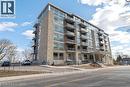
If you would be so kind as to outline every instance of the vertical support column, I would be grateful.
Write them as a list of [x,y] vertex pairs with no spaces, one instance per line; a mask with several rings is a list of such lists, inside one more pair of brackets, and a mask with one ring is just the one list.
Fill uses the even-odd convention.
[[101,63],[102,61],[101,54],[99,52],[98,56]]
[[87,56],[88,62],[90,62],[90,57],[88,53]]
[[96,62],[95,53],[93,53],[93,61]]
[[79,62],[78,51],[77,53],[76,51],[76,63],[78,66]]
[[68,53],[64,52],[64,64],[68,64],[66,63],[67,61],[67,54]]

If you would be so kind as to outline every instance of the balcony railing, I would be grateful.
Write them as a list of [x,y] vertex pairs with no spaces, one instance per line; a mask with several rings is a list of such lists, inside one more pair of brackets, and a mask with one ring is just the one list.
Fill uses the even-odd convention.
[[88,52],[88,50],[86,49],[82,49],[82,52]]
[[79,25],[81,26],[79,27],[85,28],[87,26],[85,24],[81,22]]
[[84,42],[82,42],[83,47],[84,46],[88,46],[88,43]]
[[35,41],[36,39],[36,37],[33,37],[35,38],[31,39]]
[[75,40],[67,39],[66,42],[71,43],[75,43]]
[[75,29],[75,26],[71,24],[67,23],[66,22],[65,27],[71,29]]
[[75,48],[69,48],[68,46],[67,51],[75,51]]
[[100,51],[104,51],[104,48],[100,48]]
[[100,47],[101,46],[105,45],[103,43],[99,43]]
[[81,32],[84,33],[88,32],[87,31],[85,28],[81,28]]
[[36,44],[35,44],[33,45],[32,46],[32,47],[36,47]]
[[73,32],[68,31],[67,30],[66,35],[72,36],[76,36],[75,35]]
[[81,35],[81,39],[87,39],[87,36],[83,35]]
[[40,25],[40,23],[36,23],[33,27],[38,28]]
[[74,22],[73,18],[69,17],[67,17],[66,16],[65,21],[69,23],[74,23]]
[[103,32],[99,32],[98,35],[101,36],[103,35]]
[[33,34],[37,34],[37,33],[36,29],[34,32],[33,30]]

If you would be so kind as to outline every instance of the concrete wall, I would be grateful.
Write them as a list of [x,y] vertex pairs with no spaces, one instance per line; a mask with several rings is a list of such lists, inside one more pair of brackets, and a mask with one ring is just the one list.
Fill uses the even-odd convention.
[[49,23],[48,30],[47,43],[48,44],[47,47],[47,62],[48,60],[50,65],[51,64],[53,63],[53,52],[54,42],[54,38],[53,40],[54,36],[54,34],[53,30],[54,32],[53,28],[54,30],[53,26],[54,28],[53,24],[54,26],[53,21],[53,15],[51,11],[48,11],[48,25]]
[[48,32],[47,34],[48,30],[48,11],[46,10],[42,15],[40,19],[39,18],[40,24],[41,29],[40,27],[39,37],[40,41],[39,39],[39,46],[38,55],[39,63],[42,63],[43,61],[47,61],[47,49],[48,45],[47,41],[49,40],[47,40]]

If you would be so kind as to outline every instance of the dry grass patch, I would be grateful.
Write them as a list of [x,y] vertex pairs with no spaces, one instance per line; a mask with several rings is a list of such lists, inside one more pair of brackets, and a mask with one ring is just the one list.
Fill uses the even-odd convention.
[[28,75],[35,74],[37,74],[48,73],[46,72],[33,71],[21,71],[7,70],[0,70],[0,77],[4,77],[15,76]]

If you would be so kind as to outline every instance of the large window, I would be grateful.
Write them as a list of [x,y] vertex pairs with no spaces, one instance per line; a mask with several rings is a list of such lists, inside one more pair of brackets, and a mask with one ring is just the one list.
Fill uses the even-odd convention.
[[54,42],[54,49],[57,50],[64,50],[64,43],[62,43]]
[[63,42],[64,40],[64,36],[62,34],[54,33],[54,40]]
[[53,54],[54,60],[58,60],[58,53],[55,53]]
[[55,24],[54,30],[55,32],[64,33],[64,29],[63,26],[58,26],[60,25]]
[[59,60],[63,60],[64,58],[64,57],[63,53],[60,53],[59,56]]
[[54,23],[56,23],[62,25],[63,25],[63,18],[62,17],[54,16]]
[[64,60],[64,53],[53,53],[54,60]]
[[57,44],[59,45],[59,50],[64,50],[64,44],[62,43]]
[[53,13],[53,14],[57,15],[61,17],[64,17],[64,13],[52,7],[51,8],[51,9]]
[[54,49],[56,50],[60,49],[58,47],[58,43],[56,42],[54,42]]

